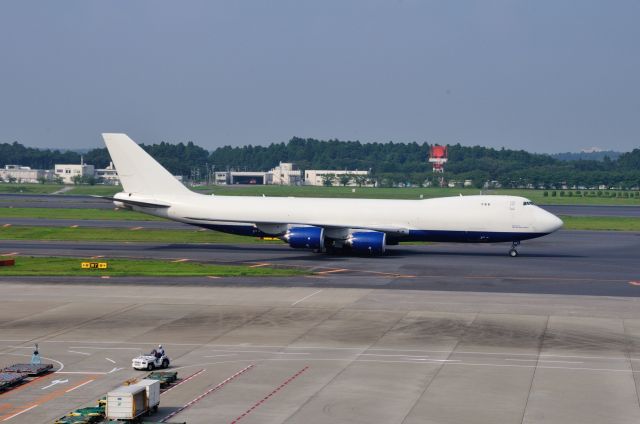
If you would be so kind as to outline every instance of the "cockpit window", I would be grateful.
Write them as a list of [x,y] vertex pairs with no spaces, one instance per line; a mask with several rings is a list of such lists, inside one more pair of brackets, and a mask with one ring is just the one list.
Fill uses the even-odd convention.
[[523,202],[524,207],[525,206],[527,205],[531,205],[535,204],[531,201],[527,201]]

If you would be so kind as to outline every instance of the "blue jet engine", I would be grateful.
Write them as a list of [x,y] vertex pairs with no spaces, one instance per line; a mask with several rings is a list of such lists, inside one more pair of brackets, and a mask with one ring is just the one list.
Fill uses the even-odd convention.
[[344,244],[349,247],[354,252],[363,254],[380,255],[385,252],[386,234],[382,232],[372,231],[367,232],[356,232],[351,234]]
[[322,250],[324,247],[324,229],[319,227],[293,227],[288,230],[282,238],[293,248],[301,248]]

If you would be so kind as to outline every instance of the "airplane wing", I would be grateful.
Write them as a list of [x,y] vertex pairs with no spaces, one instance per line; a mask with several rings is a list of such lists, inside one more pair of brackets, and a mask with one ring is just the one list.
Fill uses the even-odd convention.
[[[264,225],[278,226],[281,225],[289,225],[312,226],[328,229],[342,229],[365,230],[396,234],[409,234],[409,229],[405,227],[389,225],[379,226],[364,226],[356,224],[352,225],[348,224],[342,225],[338,225],[320,222],[288,222],[284,223],[280,222],[262,221],[254,221],[250,223],[257,226]],[[213,219],[194,217],[184,217],[186,219],[208,223],[248,223],[244,221]]]

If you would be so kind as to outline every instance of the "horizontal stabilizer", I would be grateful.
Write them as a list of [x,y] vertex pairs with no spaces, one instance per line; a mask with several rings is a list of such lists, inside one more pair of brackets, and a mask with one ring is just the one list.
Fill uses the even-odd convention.
[[141,207],[160,208],[167,208],[171,206],[169,203],[157,201],[156,200],[150,201],[146,201],[125,199],[105,196],[91,196],[93,197],[116,202],[120,202],[127,205],[137,206]]

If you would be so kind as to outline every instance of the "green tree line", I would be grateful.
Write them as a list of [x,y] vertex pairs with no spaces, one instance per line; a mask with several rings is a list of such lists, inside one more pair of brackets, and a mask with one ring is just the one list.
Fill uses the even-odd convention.
[[[436,180],[427,161],[430,145],[426,143],[362,143],[358,141],[322,140],[295,137],[287,142],[275,143],[265,146],[220,147],[210,152],[192,142],[182,143],[161,143],[141,146],[175,175],[190,176],[196,169],[203,178],[214,166],[216,170],[243,169],[265,171],[277,166],[279,162],[294,162],[303,169],[370,170],[374,178],[387,184],[400,183],[422,184],[426,180]],[[504,187],[532,184],[537,187],[562,184],[592,186],[603,184],[608,186],[635,187],[640,186],[640,148],[621,155],[618,159],[562,161],[545,154],[534,154],[522,150],[498,149],[476,146],[470,147],[458,144],[449,146],[449,161],[446,166],[445,179],[471,179],[478,186],[487,181],[499,181]],[[0,143],[0,166],[16,164],[52,170],[56,163],[80,163],[80,154],[76,152],[31,148],[15,143]],[[106,147],[88,151],[84,156],[85,162],[101,168],[107,166],[110,160]]]

